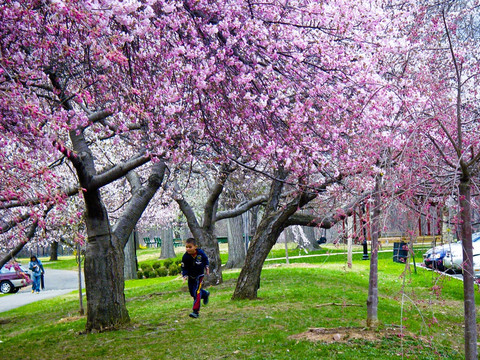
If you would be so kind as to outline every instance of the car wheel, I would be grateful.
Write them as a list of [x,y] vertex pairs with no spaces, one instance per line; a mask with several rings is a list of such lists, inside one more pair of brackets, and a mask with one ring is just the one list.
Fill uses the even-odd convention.
[[436,264],[436,269],[439,271],[444,272],[446,269],[443,264],[439,263]]
[[0,284],[0,292],[5,294],[11,292],[12,288],[14,288],[12,284],[8,281],[2,281]]

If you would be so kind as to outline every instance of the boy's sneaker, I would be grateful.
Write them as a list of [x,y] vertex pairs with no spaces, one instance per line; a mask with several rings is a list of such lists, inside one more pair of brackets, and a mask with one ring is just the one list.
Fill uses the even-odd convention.
[[203,300],[203,304],[206,305],[207,305],[209,301],[209,298],[210,292],[206,290],[205,289],[206,295]]
[[199,313],[197,312],[193,312],[188,315],[193,318],[197,318],[199,317]]

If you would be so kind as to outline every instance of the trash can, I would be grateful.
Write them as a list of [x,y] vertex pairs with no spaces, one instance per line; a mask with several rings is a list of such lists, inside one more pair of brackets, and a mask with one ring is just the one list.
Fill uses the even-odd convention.
[[404,263],[407,261],[408,255],[408,243],[402,242],[394,242],[393,255],[393,261],[396,262],[400,263]]

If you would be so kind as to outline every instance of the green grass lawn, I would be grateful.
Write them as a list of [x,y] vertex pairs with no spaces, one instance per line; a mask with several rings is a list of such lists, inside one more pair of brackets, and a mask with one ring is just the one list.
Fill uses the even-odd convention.
[[[74,293],[31,304],[0,314],[0,351],[11,359],[261,359],[402,359],[402,352],[405,359],[463,359],[463,322],[462,285],[460,281],[421,269],[415,273],[392,261],[392,252],[380,253],[379,268],[379,327],[374,333],[375,339],[351,339],[347,341],[310,341],[299,335],[313,328],[335,329],[334,333],[348,328],[349,332],[365,334],[366,309],[369,269],[369,261],[361,261],[361,254],[355,255],[352,269],[347,269],[345,255],[336,255],[291,259],[291,265],[267,263],[263,271],[257,300],[232,301],[231,297],[239,271],[224,271],[224,283],[211,289],[211,302],[202,308],[200,319],[188,318],[192,302],[185,285],[179,277],[168,277],[127,281],[125,292],[128,310],[132,320],[128,326],[116,331],[84,335],[85,317],[78,317],[78,294]],[[158,258],[158,250],[147,249],[138,256],[145,261]],[[74,258],[61,261],[65,266]]]

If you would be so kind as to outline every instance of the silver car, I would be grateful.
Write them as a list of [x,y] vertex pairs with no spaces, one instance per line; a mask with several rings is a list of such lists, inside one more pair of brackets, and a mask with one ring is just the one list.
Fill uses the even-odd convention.
[[[445,256],[443,260],[443,264],[446,269],[450,269],[456,271],[461,271],[463,267],[463,249],[461,241],[458,242],[450,244],[451,245],[447,248]],[[472,234],[473,252],[474,258],[475,260],[476,255],[480,255],[480,232]]]
[[32,283],[30,276],[26,268],[19,264],[14,265],[12,264],[3,266],[0,270],[0,293],[16,293],[20,288],[28,286]]

